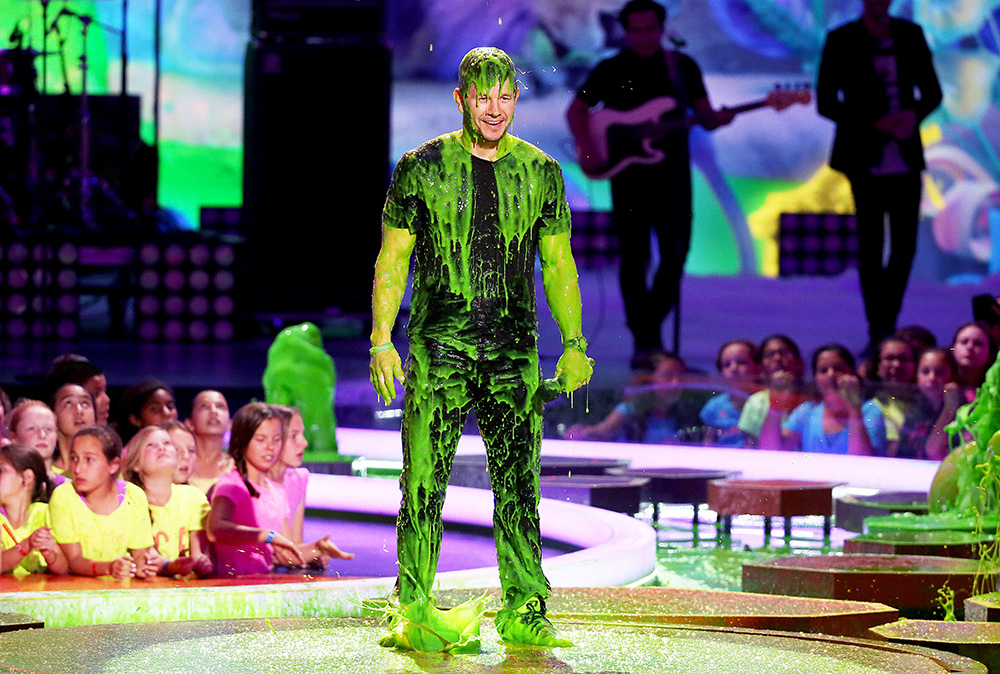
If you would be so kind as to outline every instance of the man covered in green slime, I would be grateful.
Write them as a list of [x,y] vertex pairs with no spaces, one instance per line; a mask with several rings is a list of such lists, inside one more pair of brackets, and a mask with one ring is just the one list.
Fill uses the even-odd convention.
[[[536,147],[507,133],[519,93],[514,65],[507,54],[496,48],[476,48],[463,57],[454,98],[463,117],[462,129],[431,140],[403,156],[395,168],[383,213],[383,239],[375,270],[370,375],[375,390],[388,404],[395,395],[394,379],[404,384],[402,499],[397,524],[399,577],[397,582],[398,606],[382,646],[427,651],[477,648],[481,604],[469,603],[444,612],[435,608],[431,594],[442,537],[441,511],[460,433],[470,411],[474,408],[486,449],[494,500],[494,528],[504,605],[495,618],[497,631],[506,642],[554,647],[571,645],[544,616],[549,587],[542,570],[538,510],[542,404],[534,396],[540,384],[534,280],[534,256],[540,259],[545,297],[562,336],[564,349],[555,370],[567,393],[586,383],[593,374],[581,328],[581,306],[576,267],[570,249],[570,214],[559,164]],[[412,308],[408,327],[409,357],[404,368],[390,338],[413,258]]]

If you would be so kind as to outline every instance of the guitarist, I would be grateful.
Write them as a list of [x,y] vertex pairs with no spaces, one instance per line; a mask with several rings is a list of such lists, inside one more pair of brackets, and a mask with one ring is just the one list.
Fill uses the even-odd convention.
[[[664,160],[652,165],[630,165],[611,179],[614,225],[619,239],[621,287],[627,323],[635,341],[632,369],[651,369],[655,353],[663,351],[661,324],[678,302],[684,263],[690,246],[692,212],[691,179],[687,129],[683,128],[666,134],[654,147],[665,152]],[[601,163],[591,135],[590,111],[600,103],[613,110],[632,110],[655,98],[672,97],[678,103],[673,114],[678,116],[693,112],[706,129],[713,129],[732,121],[732,113],[712,110],[697,62],[686,55],[662,47],[666,16],[665,8],[652,0],[630,0],[620,12],[619,19],[625,30],[625,47],[620,53],[597,64],[567,111],[567,120],[575,141],[581,169],[593,174]],[[650,259],[650,229],[656,232],[661,260],[651,286],[646,282]]]

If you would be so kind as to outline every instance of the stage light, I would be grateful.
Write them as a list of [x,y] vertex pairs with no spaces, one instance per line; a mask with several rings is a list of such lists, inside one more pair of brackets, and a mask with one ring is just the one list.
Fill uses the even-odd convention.
[[[232,294],[238,284],[233,266],[237,256],[237,248],[231,243],[220,244],[201,236],[174,238],[170,243],[147,244],[139,248],[137,276],[141,291],[136,299],[135,311],[138,318],[157,321],[155,338],[170,341],[190,340],[201,341],[233,338],[235,331],[232,319],[236,316],[236,303]],[[153,327],[140,323],[136,330],[145,331],[144,340],[154,333]],[[219,330],[215,329],[216,320],[225,317],[229,322]]]
[[163,284],[166,289],[171,292],[178,292],[185,288],[185,273],[179,269],[169,269],[164,275],[163,280]]
[[164,338],[170,341],[180,341],[184,339],[186,335],[186,331],[184,323],[177,319],[169,319],[163,326],[162,330]]
[[154,316],[160,309],[160,300],[154,295],[144,295],[138,301],[137,305],[140,315],[145,316]]
[[207,265],[211,259],[211,252],[208,246],[204,244],[197,244],[190,249],[189,256],[190,263],[194,266],[202,267]]
[[232,340],[235,334],[235,330],[233,324],[227,320],[220,320],[213,325],[213,335],[216,341],[224,342]]
[[139,273],[139,285],[142,289],[150,291],[158,289],[160,279],[158,273],[152,269],[146,269]]
[[235,279],[233,273],[227,270],[220,270],[214,275],[213,284],[217,291],[227,292],[232,290],[235,284]]
[[76,245],[69,243],[63,243],[59,248],[56,257],[57,261],[62,265],[67,266],[75,265],[79,260],[79,250]]
[[197,291],[205,291],[209,286],[211,282],[211,278],[208,272],[202,269],[199,269],[192,271],[188,278],[188,284],[191,289]]
[[52,275],[50,271],[42,269],[35,269],[32,275],[31,282],[35,288],[46,289],[52,285]]
[[183,314],[186,306],[185,300],[180,295],[168,295],[163,302],[163,312],[169,316],[173,317],[177,317]]
[[236,254],[233,246],[226,244],[216,246],[213,258],[218,266],[227,267],[232,265],[235,261]]
[[31,321],[30,332],[33,339],[47,339],[52,333],[51,327],[48,322],[40,318]]
[[29,250],[27,246],[22,243],[14,243],[9,246],[8,251],[7,260],[12,264],[22,264],[27,261],[29,254]]
[[72,289],[76,287],[78,279],[76,272],[71,269],[61,269],[56,276],[56,286],[61,289]]
[[213,309],[215,314],[219,316],[226,317],[230,316],[233,312],[235,307],[232,297],[225,295],[221,295],[216,297],[213,303]]
[[77,313],[79,309],[79,300],[75,295],[67,294],[63,294],[58,297],[56,301],[56,308],[60,314],[69,315],[73,315]]
[[7,322],[5,332],[10,339],[18,341],[24,339],[28,333],[28,327],[24,320],[16,318]]
[[207,340],[211,335],[211,330],[209,325],[206,321],[200,320],[195,320],[190,323],[188,327],[188,337],[194,341],[199,342]]
[[7,277],[7,286],[13,289],[18,290],[26,288],[29,281],[29,274],[27,270],[23,268],[14,268],[9,271]]
[[141,246],[139,250],[139,259],[140,263],[146,266],[152,266],[157,264],[160,259],[160,250],[158,246],[152,243],[148,243]]
[[58,321],[55,328],[55,333],[58,338],[64,340],[68,340],[73,339],[77,336],[78,330],[77,322],[72,319],[67,319],[65,318]]
[[43,264],[50,261],[53,256],[51,247],[49,245],[40,243],[32,247],[32,260],[37,264]]
[[207,297],[203,295],[196,295],[190,298],[188,309],[192,315],[202,317],[208,314],[210,307],[210,303]]
[[160,335],[160,325],[155,319],[147,319],[140,321],[137,331],[141,340],[146,341],[154,341],[158,339]]
[[186,258],[186,252],[184,247],[178,244],[170,244],[164,251],[164,263],[169,267],[177,267],[183,264]]
[[29,305],[26,296],[18,293],[10,295],[7,302],[7,308],[9,313],[16,316],[21,316],[26,313]]

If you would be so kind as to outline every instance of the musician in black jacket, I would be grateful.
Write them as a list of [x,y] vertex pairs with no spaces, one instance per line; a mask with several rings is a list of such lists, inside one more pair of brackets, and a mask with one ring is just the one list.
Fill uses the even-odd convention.
[[[669,133],[653,144],[666,155],[661,162],[651,165],[630,165],[611,179],[614,221],[620,248],[620,281],[627,323],[636,343],[632,368],[651,369],[654,354],[663,350],[660,325],[677,303],[683,268],[690,247],[692,208],[690,165],[687,128]],[[600,103],[611,110],[632,110],[654,99],[671,96],[678,103],[671,116],[679,117],[693,112],[705,128],[713,129],[732,120],[731,114],[711,108],[698,65],[688,55],[662,49],[666,9],[652,0],[630,0],[618,16],[625,31],[626,48],[617,55],[599,63],[578,92],[566,115],[582,169],[592,175],[601,165],[600,152],[595,148],[589,111]],[[651,286],[646,282],[650,261],[650,229],[657,233],[660,261]]]
[[[942,94],[923,32],[919,25],[888,15],[890,0],[865,0],[861,17],[830,32],[823,51],[817,86],[818,113],[836,122],[836,132],[830,162],[831,167],[845,173],[850,181],[855,202],[860,244],[858,266],[871,347],[894,332],[915,253],[921,189],[921,172],[925,166],[918,125],[941,103]],[[889,224],[889,254],[887,264],[883,264],[886,218]]]

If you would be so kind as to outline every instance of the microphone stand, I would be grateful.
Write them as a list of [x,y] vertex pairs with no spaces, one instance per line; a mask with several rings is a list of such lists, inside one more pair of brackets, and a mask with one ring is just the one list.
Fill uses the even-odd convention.
[[[92,16],[79,14],[65,8],[60,14],[76,17],[80,21],[83,49],[80,57],[81,77],[80,114],[79,198],[80,216],[84,228],[90,230],[96,229],[95,223],[91,206],[92,186],[93,179],[90,169],[90,144],[91,138],[89,105],[88,98],[88,77],[89,63],[87,53],[88,38],[90,26],[94,24],[106,31],[112,33],[119,33],[118,29],[94,20]],[[56,17],[56,24],[60,17]]]
[[43,95],[47,95],[47,76],[48,68],[47,64],[48,54],[48,38],[50,30],[48,28],[48,8],[51,0],[40,0],[42,9],[42,26],[43,30],[42,57],[42,88],[41,90]]

